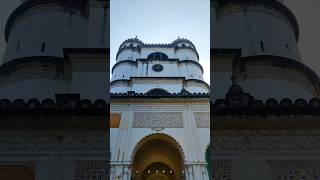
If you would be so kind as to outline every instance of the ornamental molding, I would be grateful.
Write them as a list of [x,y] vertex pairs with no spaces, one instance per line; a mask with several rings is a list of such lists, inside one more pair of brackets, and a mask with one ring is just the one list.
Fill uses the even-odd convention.
[[231,166],[231,161],[213,161],[212,172],[212,178],[215,180],[230,180],[232,179]]
[[62,81],[67,83],[70,82],[70,77],[68,77],[65,73],[55,72],[52,68],[52,72],[50,69],[45,70],[40,68],[27,68],[29,69],[20,70],[13,72],[0,78],[0,88],[2,88],[19,81],[34,79],[40,79],[45,78],[43,79],[57,80]]
[[289,176],[289,179],[318,179],[320,176],[320,161],[269,161],[269,166],[271,167],[272,175],[273,179],[277,179],[281,180],[282,179],[287,179]]
[[231,74],[232,70],[232,65],[228,64],[213,64],[215,65],[211,65],[210,70],[212,73],[221,72],[230,72]]
[[72,71],[75,72],[106,72],[108,71],[107,64],[101,63],[76,63],[72,64]]
[[80,180],[107,179],[109,178],[109,167],[107,162],[105,161],[81,161],[75,163],[75,169],[74,180]]
[[166,128],[160,127],[154,127],[150,129],[154,130],[152,131],[160,132],[164,130]]
[[0,152],[38,152],[67,151],[76,152],[99,151],[103,151],[107,152],[107,135],[103,133],[91,133],[87,132],[71,133],[50,133],[46,132],[42,133],[34,133],[30,132],[24,133],[20,132],[0,132]]
[[210,128],[210,113],[208,112],[194,112],[195,119],[197,127],[200,128]]
[[210,110],[210,106],[209,102],[205,103],[192,103],[194,104],[186,103],[156,103],[158,104],[152,103],[148,104],[144,103],[142,104],[138,104],[112,103],[112,101],[110,105],[110,109],[113,113],[113,111],[119,112],[128,111],[138,111],[163,112],[163,111],[167,112],[186,111],[204,111],[209,112]]
[[213,144],[213,150],[216,151],[290,151],[319,151],[320,147],[320,130],[311,130],[306,130],[216,130],[212,132],[211,136],[214,137]]
[[163,112],[159,113],[155,112],[135,112],[134,115],[133,124],[133,128],[179,128],[183,128],[183,124],[182,113],[180,112]]
[[257,66],[257,67],[252,68],[248,67],[245,72],[241,73],[237,73],[236,78],[238,82],[244,81],[250,79],[271,78],[275,79],[279,79],[292,82],[293,83],[308,89],[308,91],[315,95],[316,95],[315,89],[308,79],[306,79],[304,75],[296,71],[288,70],[282,68],[282,69],[274,67],[270,68]]

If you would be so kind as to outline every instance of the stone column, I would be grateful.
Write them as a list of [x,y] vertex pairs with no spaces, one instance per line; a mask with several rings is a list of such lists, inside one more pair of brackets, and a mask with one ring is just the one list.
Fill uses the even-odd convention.
[[114,168],[112,164],[110,167],[110,172],[109,170],[110,174],[110,180],[113,180],[114,178]]
[[187,168],[188,180],[194,180],[193,171],[192,165],[188,166]]
[[202,165],[201,167],[202,175],[204,180],[209,180],[209,174],[208,174],[206,165]]
[[123,172],[123,180],[130,180],[131,176],[130,178],[130,170],[129,165],[124,165]]

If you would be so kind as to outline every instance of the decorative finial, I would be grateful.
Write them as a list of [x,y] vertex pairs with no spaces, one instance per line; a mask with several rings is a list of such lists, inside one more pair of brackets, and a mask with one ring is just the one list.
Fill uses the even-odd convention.
[[137,39],[138,38],[136,34],[135,39]]
[[179,39],[180,39],[179,35],[178,38]]

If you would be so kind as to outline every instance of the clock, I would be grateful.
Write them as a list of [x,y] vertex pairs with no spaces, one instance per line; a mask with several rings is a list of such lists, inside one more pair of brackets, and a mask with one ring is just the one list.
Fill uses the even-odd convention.
[[163,70],[163,66],[160,64],[155,64],[152,66],[152,70],[156,72],[161,72]]

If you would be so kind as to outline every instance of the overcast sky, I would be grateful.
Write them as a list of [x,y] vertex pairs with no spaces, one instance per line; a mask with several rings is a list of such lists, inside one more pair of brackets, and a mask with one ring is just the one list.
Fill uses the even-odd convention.
[[210,81],[210,7],[210,0],[111,0],[111,25],[110,35],[111,39],[110,48],[111,66],[115,63],[117,50],[122,42],[127,39],[135,37],[137,35],[140,40],[146,43],[171,43],[179,37],[188,39],[193,42],[196,47],[200,57],[199,59],[204,69],[204,76],[205,80],[209,85]]
[[[205,24],[209,21],[209,0],[119,0],[111,0],[111,65],[115,60],[115,54],[119,46],[123,40],[136,36],[146,43],[169,43],[176,39],[178,36],[190,39],[197,47],[200,57],[200,63],[204,66],[205,74],[205,79],[209,84],[209,36],[209,24]],[[318,57],[320,37],[320,27],[318,19],[320,16],[320,0],[286,0],[286,3],[296,16],[300,26],[300,36],[299,45],[304,63],[320,74],[320,60]],[[19,4],[19,0],[0,0],[0,57],[2,57],[5,48],[4,33],[5,24],[8,17],[15,7]]]

